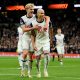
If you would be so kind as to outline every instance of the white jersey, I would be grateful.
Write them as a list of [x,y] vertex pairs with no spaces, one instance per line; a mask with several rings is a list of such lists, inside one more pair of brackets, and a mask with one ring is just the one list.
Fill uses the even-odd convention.
[[18,33],[19,41],[22,39],[23,31],[21,27],[18,27]]
[[57,46],[64,46],[64,34],[59,34],[61,35],[57,34],[55,35],[56,45]]
[[[43,43],[44,44],[50,41],[49,36],[49,29],[46,31],[44,31],[44,30],[40,32],[37,30],[35,30],[36,34],[36,42],[39,43]],[[38,25],[39,26],[43,28],[44,27],[46,23],[44,19],[44,21],[39,23],[36,19],[33,21],[32,22],[32,26]]]
[[[20,21],[21,27],[29,26],[30,27],[31,22],[35,19],[35,15],[32,16],[34,17],[29,18],[25,15],[21,17]],[[32,38],[31,37],[31,31],[27,31],[29,32],[24,32],[23,37],[23,38],[28,39]],[[26,26],[23,26],[24,25]]]

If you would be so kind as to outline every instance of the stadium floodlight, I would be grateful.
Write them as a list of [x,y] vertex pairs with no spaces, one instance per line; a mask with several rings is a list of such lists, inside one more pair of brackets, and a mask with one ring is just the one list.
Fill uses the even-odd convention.
[[41,6],[34,6],[35,9],[44,8]]
[[74,7],[80,7],[80,4],[74,4]]
[[52,4],[48,5],[48,8],[51,9],[67,9],[68,7],[68,3],[64,3],[66,4]]
[[[7,6],[6,10],[7,9],[8,10],[25,10],[24,6],[22,5],[16,5],[12,6]],[[35,10],[36,9],[42,8],[42,6],[34,6]]]

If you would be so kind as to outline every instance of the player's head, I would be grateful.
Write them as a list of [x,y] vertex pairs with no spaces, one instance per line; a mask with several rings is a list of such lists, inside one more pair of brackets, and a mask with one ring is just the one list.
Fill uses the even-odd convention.
[[61,34],[62,30],[61,32],[61,28],[58,28],[57,31],[58,34]]
[[43,9],[38,9],[37,12],[37,17],[41,18],[44,17],[45,13]]
[[26,3],[25,9],[28,14],[33,15],[34,11],[34,4],[30,3],[28,3],[27,5]]

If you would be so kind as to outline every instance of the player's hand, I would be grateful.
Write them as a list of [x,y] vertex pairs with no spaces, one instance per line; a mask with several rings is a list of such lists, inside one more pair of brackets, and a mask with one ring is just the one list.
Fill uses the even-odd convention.
[[30,28],[32,27],[28,25],[26,26],[24,27],[26,28]]
[[33,28],[38,30],[38,25],[34,26]]
[[44,31],[47,31],[48,29],[45,25],[43,28]]
[[41,26],[38,26],[38,32],[42,32],[43,30]]

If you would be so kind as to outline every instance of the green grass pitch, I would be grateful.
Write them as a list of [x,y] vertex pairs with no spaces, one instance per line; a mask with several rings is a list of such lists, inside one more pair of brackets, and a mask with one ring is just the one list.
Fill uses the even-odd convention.
[[61,66],[59,62],[57,61],[57,57],[53,62],[51,58],[51,60],[48,67],[49,77],[48,78],[44,78],[43,71],[43,59],[42,62],[41,68],[42,76],[41,78],[37,78],[36,75],[36,70],[35,61],[34,59],[32,72],[33,78],[29,79],[28,77],[20,77],[20,71],[18,62],[17,57],[0,57],[0,80],[80,80],[80,59],[78,59],[80,58],[76,59],[71,58],[73,59],[67,58],[62,60],[64,60],[64,65]]

